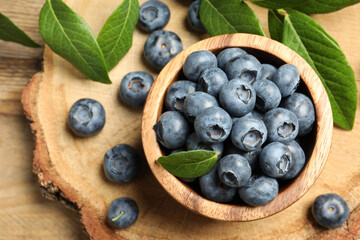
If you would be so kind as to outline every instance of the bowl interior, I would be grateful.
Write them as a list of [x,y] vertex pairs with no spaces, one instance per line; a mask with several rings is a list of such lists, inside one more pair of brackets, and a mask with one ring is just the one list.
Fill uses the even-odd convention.
[[[301,197],[310,187],[319,175],[325,163],[330,147],[332,128],[332,118],[330,104],[320,80],[312,69],[303,59],[290,49],[283,45],[270,39],[254,35],[244,34],[232,34],[209,38],[197,43],[186,49],[178,55],[161,71],[150,92],[144,110],[142,128],[142,137],[145,154],[150,167],[156,178],[169,194],[186,207],[198,213],[214,219],[233,221],[246,221],[258,219],[274,214],[288,207]],[[300,145],[304,148],[307,161],[305,167],[296,179],[281,184],[279,194],[274,200],[265,206],[253,207],[233,203],[225,204],[212,202],[202,197],[196,183],[192,184],[183,183],[156,163],[156,159],[162,155],[167,154],[161,148],[156,140],[156,136],[152,128],[163,111],[163,104],[166,88],[179,78],[184,79],[182,68],[187,56],[193,51],[208,50],[216,54],[227,47],[241,47],[250,54],[255,56],[262,63],[269,63],[277,67],[287,63],[295,65],[299,70],[302,81],[297,91],[309,96],[313,101],[316,113],[316,123],[311,133],[301,139]],[[323,134],[326,129],[329,133]]]

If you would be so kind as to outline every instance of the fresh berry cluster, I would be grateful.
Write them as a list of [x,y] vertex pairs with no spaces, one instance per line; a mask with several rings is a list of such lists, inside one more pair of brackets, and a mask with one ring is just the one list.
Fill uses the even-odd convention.
[[[295,92],[301,80],[298,69],[294,65],[286,64],[276,67],[266,63],[262,64],[255,56],[249,54],[241,48],[227,48],[215,56],[211,51],[197,51],[190,54],[184,64],[182,77],[168,87],[165,97],[164,106],[166,110],[160,117],[154,128],[159,143],[171,153],[186,150],[193,150],[200,149],[220,152],[219,160],[211,172],[199,178],[200,189],[203,195],[210,200],[217,202],[232,202],[239,195],[242,201],[252,206],[265,205],[276,197],[279,191],[279,182],[295,178],[304,167],[306,160],[305,153],[298,142],[300,138],[310,133],[315,121],[315,111],[311,99],[303,93]],[[185,179],[186,183],[191,180]]]

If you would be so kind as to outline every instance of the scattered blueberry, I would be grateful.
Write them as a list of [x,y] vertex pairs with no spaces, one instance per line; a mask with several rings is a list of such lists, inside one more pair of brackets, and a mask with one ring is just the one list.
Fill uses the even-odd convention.
[[281,94],[278,88],[274,83],[269,80],[263,79],[259,80],[257,80],[253,85],[254,88],[256,93],[256,107],[260,110],[264,112],[274,108],[278,107],[281,101]]
[[183,106],[185,99],[187,95],[193,92],[195,92],[196,88],[196,83],[190,81],[184,80],[179,80],[181,81],[177,81],[170,85],[168,89],[167,90],[165,97],[165,107],[169,110],[175,110],[181,112],[183,112]]
[[153,66],[158,69],[162,69],[170,60],[183,50],[183,46],[181,40],[178,35],[172,32],[168,31],[161,30],[157,30],[152,32],[148,38],[145,43],[144,50],[145,56],[149,63]]
[[290,142],[285,144],[288,148],[292,156],[292,164],[289,169],[289,171],[281,178],[284,179],[292,179],[296,177],[304,167],[306,158],[305,159],[305,154],[303,150],[299,144],[294,140]]
[[278,195],[279,187],[278,183],[276,179],[261,175],[253,175],[245,186],[239,188],[239,194],[241,199],[246,203],[252,206],[259,206],[264,205],[268,203],[274,199]]
[[221,89],[223,85],[227,83],[228,81],[227,75],[219,68],[213,67],[215,68],[209,68],[204,70],[200,77],[198,81],[197,90],[205,92],[217,98]]
[[203,25],[200,19],[199,13],[200,5],[201,0],[196,0],[198,1],[194,1],[190,6],[188,10],[187,18],[190,26],[195,30],[201,32],[206,32],[206,30]]
[[220,52],[217,56],[218,64],[219,68],[224,69],[225,69],[226,63],[233,58],[238,57],[238,56],[248,54],[243,49],[239,48],[228,48]]
[[263,148],[260,154],[259,162],[261,170],[269,177],[278,178],[282,177],[288,172],[292,165],[292,157],[290,151],[287,146],[282,143],[278,142],[272,142]]
[[265,125],[263,121],[257,118],[245,116],[246,117],[239,118],[233,125],[231,133],[231,140],[235,147],[241,150],[246,151],[252,151],[260,149],[262,145],[263,145],[267,138],[267,130]]
[[259,80],[264,79],[268,80],[272,80],[272,79],[274,75],[277,70],[273,65],[269,64],[261,64],[261,68],[259,73],[258,74],[257,79]]
[[131,72],[125,75],[120,85],[119,94],[120,98],[122,99],[129,104],[136,107],[143,106],[145,103],[147,96],[152,85],[154,81],[154,79],[149,73],[141,71],[136,71],[138,72]]
[[252,172],[248,160],[244,157],[240,155],[236,154],[229,154],[231,155],[227,155],[219,160],[218,171],[219,179],[225,184],[230,187],[240,187],[246,184],[250,177]]
[[219,106],[217,101],[216,98],[211,95],[204,92],[195,92],[188,94],[184,101],[183,108],[186,117],[190,122],[194,122],[195,118],[199,115],[207,108],[215,106]]
[[215,55],[212,52],[203,50],[204,51],[196,51],[190,54],[187,58],[184,65],[183,70],[184,74],[188,79],[192,81],[197,82],[203,71],[209,68],[217,67],[217,59]]
[[94,135],[101,131],[105,124],[105,111],[102,105],[97,101],[93,99],[85,98],[77,101],[73,104],[70,110],[68,118],[68,122],[69,126],[75,134],[82,137],[86,137]]
[[103,164],[105,173],[108,179],[114,182],[127,183],[133,181],[138,174],[140,169],[140,159],[135,149],[127,144],[119,144],[107,151],[104,157],[104,162]]
[[221,152],[220,153],[217,158],[221,158],[221,156],[224,150],[224,144],[223,142],[217,143],[207,143],[201,142],[201,140],[197,137],[196,133],[193,133],[189,135],[186,142],[186,148],[188,151],[193,150],[199,150],[199,149],[217,152]]
[[256,93],[252,85],[247,82],[237,78],[230,81],[223,86],[219,94],[219,100],[223,108],[232,116],[243,116],[252,111],[254,108],[256,100]]
[[139,12],[139,23],[141,27],[145,30],[149,32],[163,28],[168,22],[170,18],[170,11],[167,5],[164,3],[160,1],[154,0],[150,0],[152,1],[148,1],[141,5]]
[[317,197],[314,202],[312,206],[312,214],[317,223],[326,228],[336,228],[340,226],[345,223],[348,218],[350,214],[349,208],[347,204],[344,199],[340,196],[336,194],[332,193],[327,193],[329,194],[324,194]]
[[261,64],[254,56],[246,54],[247,55],[241,55],[237,57],[231,59],[227,62],[225,67],[225,71],[228,76],[229,79],[239,78],[246,81],[251,84],[256,80],[257,75],[261,68]]
[[189,125],[184,116],[180,113],[176,111],[167,111],[162,114],[159,119],[157,123],[153,127],[156,133],[157,139],[160,143],[160,144],[169,149],[174,149],[182,147],[186,142],[187,137],[189,130]]
[[121,197],[123,198],[118,198],[113,201],[110,205],[107,215],[107,220],[110,225],[116,228],[125,228],[129,227],[135,223],[138,217],[139,213],[139,209],[135,201],[130,198],[126,197]]
[[211,107],[204,110],[201,114],[197,116],[194,123],[194,127],[197,135],[201,141],[209,143],[222,142],[230,135],[232,124],[232,120],[230,116],[226,111],[219,107]]
[[295,113],[298,119],[299,123],[299,131],[298,135],[303,136],[307,134],[312,130],[315,120],[315,113],[314,106],[311,100],[306,95],[299,93],[293,93],[292,95],[285,99],[281,105],[283,107]]
[[268,131],[268,141],[272,142],[276,141],[285,143],[294,140],[298,134],[299,129],[299,125],[297,117],[294,113],[284,108],[274,108],[266,113],[263,119]]
[[281,93],[282,97],[286,97],[289,96],[294,93],[298,86],[300,82],[300,77],[298,69],[293,65],[291,64],[285,64],[278,68],[273,77],[272,80],[278,87]]

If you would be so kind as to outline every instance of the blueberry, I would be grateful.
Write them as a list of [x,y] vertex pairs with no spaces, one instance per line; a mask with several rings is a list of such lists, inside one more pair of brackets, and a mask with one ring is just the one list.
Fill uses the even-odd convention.
[[326,228],[336,228],[342,225],[348,218],[350,214],[349,208],[347,204],[344,199],[340,196],[336,194],[332,193],[324,194],[317,197],[314,202],[312,206],[312,214],[317,223]]
[[252,111],[254,108],[256,101],[256,93],[254,89],[250,84],[245,81],[241,80],[237,78],[230,81],[224,85],[220,91],[219,96],[219,100],[223,108],[232,116],[243,116]]
[[125,228],[129,227],[135,223],[138,217],[139,213],[139,209],[135,201],[130,198],[126,197],[121,197],[123,198],[118,198],[113,201],[110,205],[107,215],[107,220],[110,225],[116,228]]
[[165,107],[169,110],[175,110],[181,112],[183,112],[183,106],[185,99],[187,95],[193,92],[195,92],[196,87],[196,83],[190,81],[184,80],[179,80],[181,81],[177,81],[170,85],[168,89],[167,90],[165,97]]
[[269,64],[261,64],[261,68],[257,76],[258,81],[259,80],[264,79],[268,80],[272,80],[272,79],[274,75],[277,70],[273,65]]
[[267,128],[268,132],[268,141],[272,142],[276,141],[285,143],[294,140],[298,134],[299,129],[299,125],[297,117],[294,113],[284,108],[275,108],[268,111],[265,115],[263,120]]
[[246,117],[239,118],[233,125],[231,133],[231,140],[234,145],[239,149],[245,151],[252,151],[260,149],[263,144],[267,138],[267,130],[265,125],[262,120],[252,117],[244,116]]
[[154,0],[150,0],[152,1],[148,1],[141,5],[139,12],[139,23],[142,28],[146,31],[150,32],[163,28],[168,22],[170,18],[170,11],[167,5],[164,3],[160,1]]
[[234,154],[238,154],[246,158],[248,161],[253,172],[254,171],[258,169],[258,162],[261,151],[261,149],[255,150],[250,152],[246,152],[241,150],[237,148],[230,142],[229,142],[225,144],[224,155]]
[[190,122],[194,122],[195,118],[199,115],[207,108],[215,106],[218,106],[218,103],[215,97],[204,92],[194,92],[189,94],[188,94],[184,102],[183,109],[186,117]]
[[281,101],[281,94],[278,88],[274,83],[269,80],[263,79],[259,80],[258,80],[252,85],[255,89],[256,93],[256,106],[259,110],[264,111],[264,112],[274,108],[278,107]]
[[144,49],[145,57],[149,63],[153,66],[158,69],[162,69],[170,60],[183,50],[183,46],[181,40],[178,35],[169,31],[157,30],[152,32],[148,38],[145,43]]
[[230,187],[240,187],[246,184],[249,179],[250,179],[251,173],[251,168],[247,159],[244,157],[240,155],[236,154],[230,154],[220,159],[218,167],[218,171],[219,179],[225,184]]
[[106,177],[113,182],[126,183],[133,181],[138,174],[140,169],[140,159],[135,149],[127,144],[119,144],[107,151],[104,157],[104,163],[103,161],[104,170]]
[[303,136],[307,134],[312,130],[315,120],[315,113],[314,106],[311,100],[306,95],[299,93],[293,93],[292,95],[287,98],[282,102],[281,106],[295,113],[298,119],[299,123],[299,131],[298,135]]
[[145,103],[147,96],[152,85],[154,81],[154,79],[149,73],[141,71],[136,71],[138,72],[131,72],[125,75],[120,85],[119,94],[120,98],[124,100],[127,103],[131,105],[136,107],[143,106]]
[[230,116],[226,111],[219,107],[211,107],[204,110],[201,114],[197,116],[194,123],[194,127],[197,135],[201,141],[209,143],[221,142],[225,141],[230,134],[232,125],[232,120]]
[[215,68],[209,68],[204,70],[200,77],[198,81],[197,90],[205,92],[217,98],[221,89],[223,85],[227,83],[228,81],[227,75],[219,68],[213,67]]
[[250,179],[247,184],[239,189],[239,194],[241,199],[246,203],[252,206],[258,206],[265,205],[274,199],[278,195],[279,187],[278,183],[276,179],[261,175],[252,175]]
[[203,50],[204,51],[196,51],[190,54],[187,58],[184,65],[183,70],[183,71],[185,75],[189,80],[197,82],[203,71],[209,68],[217,67],[217,61],[216,57],[212,52]]
[[292,156],[292,164],[289,169],[289,171],[281,178],[284,179],[292,179],[296,177],[304,167],[306,158],[305,159],[305,154],[303,150],[299,144],[294,140],[290,142],[285,144],[288,148]]
[[285,64],[278,68],[273,77],[272,80],[278,87],[281,93],[282,97],[286,97],[289,96],[294,93],[298,86],[300,82],[300,77],[298,69],[293,65],[291,64]]
[[263,148],[260,154],[259,163],[260,167],[265,174],[270,177],[277,178],[283,177],[290,169],[292,165],[292,156],[290,151],[287,146],[282,143],[278,142],[272,142]]
[[[241,118],[243,118],[241,117],[232,117],[233,125],[235,122],[236,121]],[[247,113],[244,117],[243,115],[244,118],[245,116],[250,117],[254,117],[253,113],[251,112]]]
[[170,155],[171,154],[181,152],[186,150],[182,148],[177,148],[179,149],[174,149],[168,154]]
[[247,55],[241,55],[237,57],[231,59],[227,62],[225,67],[225,71],[228,76],[229,79],[239,78],[246,81],[251,84],[256,80],[257,75],[261,68],[261,64],[254,56],[246,54]]
[[189,130],[189,125],[184,116],[180,113],[176,111],[167,111],[162,114],[159,119],[157,123],[153,127],[156,133],[157,139],[160,143],[160,144],[169,149],[174,149],[182,147],[186,142],[187,137]]
[[206,30],[203,25],[200,19],[199,13],[200,5],[201,0],[196,0],[198,1],[194,1],[190,6],[188,10],[187,19],[189,23],[190,26],[195,30],[201,32],[206,32]]
[[252,116],[260,119],[263,120],[264,116],[264,113],[259,111],[258,110],[254,108],[251,112]]
[[211,171],[207,174],[199,178],[200,189],[203,195],[208,199],[215,202],[227,203],[235,199],[237,191],[237,189],[236,188],[232,188],[227,186],[221,182],[218,175],[217,170],[218,162]]
[[105,118],[105,111],[102,105],[97,101],[93,99],[85,98],[77,101],[73,104],[70,110],[68,118],[68,122],[69,126],[74,133],[82,137],[86,137],[94,135],[101,131],[104,126],[106,121]]
[[226,63],[233,58],[238,57],[238,56],[248,54],[243,49],[239,48],[228,48],[220,52],[217,56],[218,64],[219,68],[224,69],[225,69]]
[[223,142],[217,143],[207,143],[201,142],[201,140],[197,137],[196,133],[193,133],[189,135],[186,142],[186,146],[188,151],[193,150],[199,150],[199,149],[217,152],[220,152],[218,158],[220,158],[223,152],[224,148],[224,144]]

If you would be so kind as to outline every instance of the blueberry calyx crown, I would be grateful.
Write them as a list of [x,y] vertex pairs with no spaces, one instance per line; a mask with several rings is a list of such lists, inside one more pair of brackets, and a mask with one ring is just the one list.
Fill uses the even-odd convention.
[[280,159],[276,165],[276,166],[278,169],[280,174],[286,174],[288,171],[290,167],[290,156],[286,154],[283,154]]
[[278,127],[277,131],[279,136],[286,138],[287,137],[293,132],[295,131],[295,125],[293,123],[289,123],[285,122],[280,126]]
[[213,140],[218,140],[223,138],[225,134],[225,133],[224,129],[217,124],[210,126],[209,127],[206,132],[209,137]]
[[127,86],[128,89],[134,91],[132,92],[137,92],[141,90],[139,89],[144,89],[147,87],[143,84],[143,80],[142,79],[138,77],[133,77],[135,78],[132,78],[129,82]]
[[86,127],[89,123],[93,117],[93,113],[90,108],[86,105],[81,104],[81,108],[78,109],[74,115],[74,118],[80,123]]
[[243,85],[238,86],[235,90],[235,93],[236,95],[240,100],[246,104],[248,103],[252,96],[251,97],[251,92],[250,88],[247,87]]
[[263,137],[263,133],[257,130],[252,128],[243,136],[241,140],[245,147],[250,148],[257,148],[261,146]]

